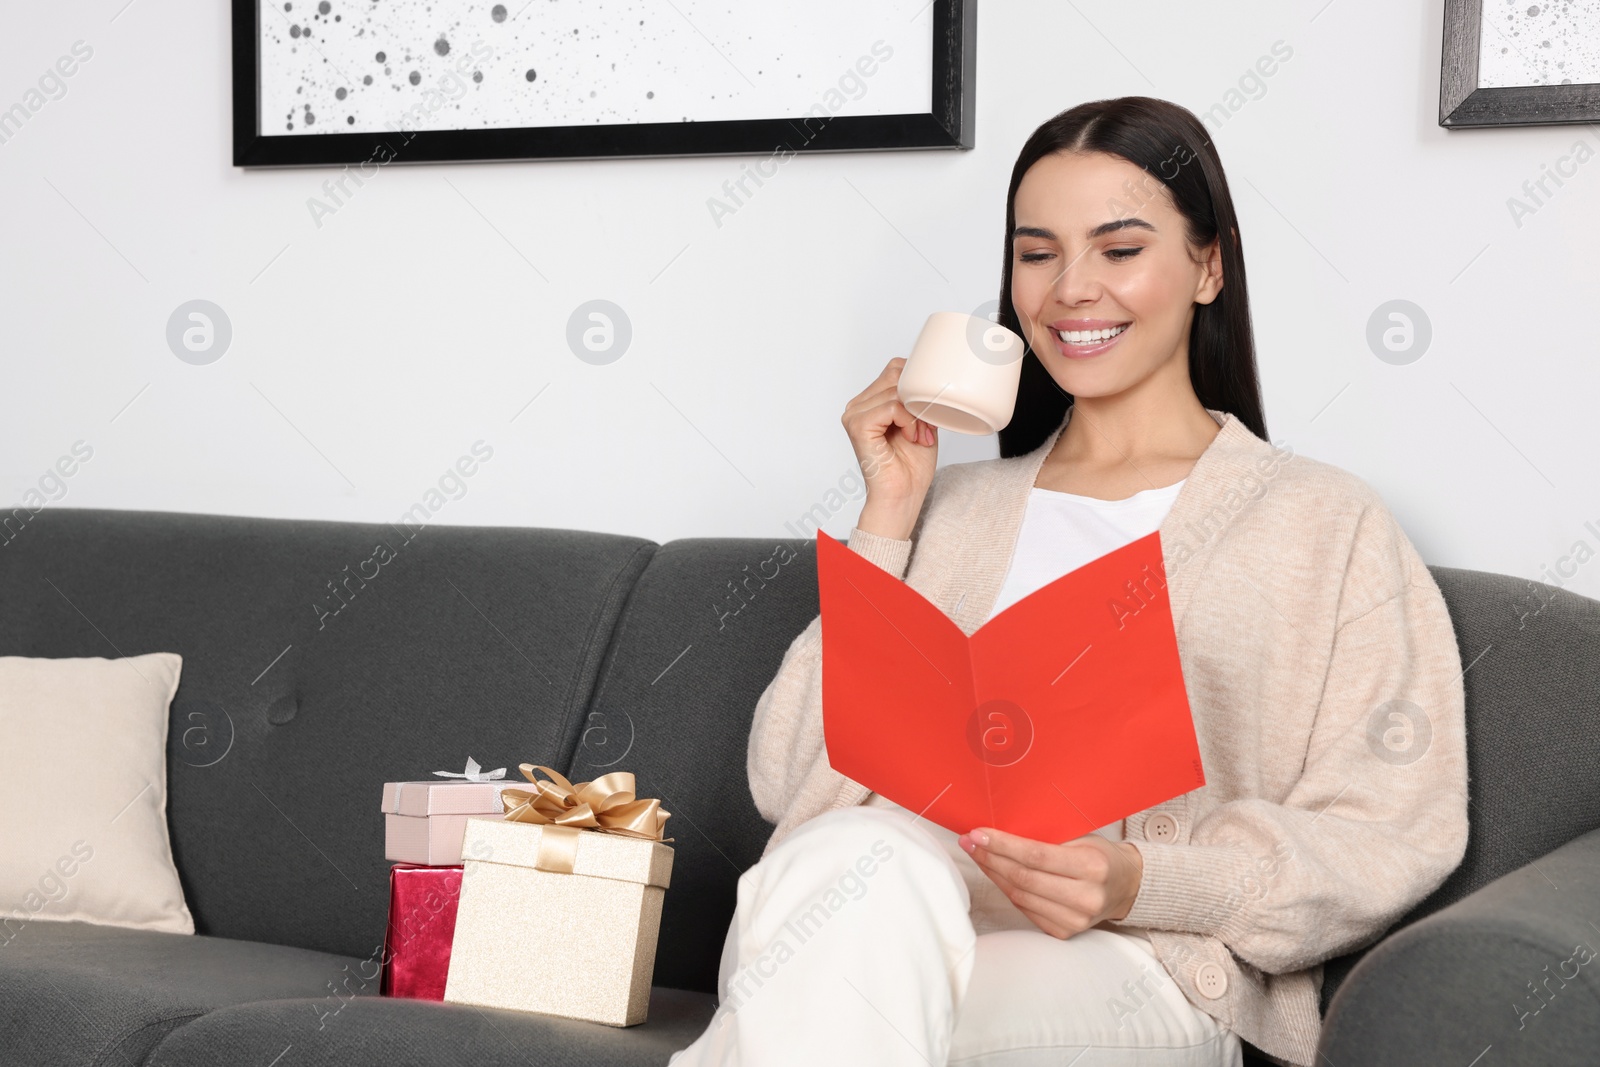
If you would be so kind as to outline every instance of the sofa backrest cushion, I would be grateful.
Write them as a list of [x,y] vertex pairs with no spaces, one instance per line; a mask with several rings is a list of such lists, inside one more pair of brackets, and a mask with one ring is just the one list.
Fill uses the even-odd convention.
[[676,539],[658,549],[635,589],[604,666],[569,775],[576,781],[591,779],[614,768],[634,771],[640,795],[659,797],[671,815],[666,828],[675,849],[671,886],[665,897],[655,968],[656,984],[715,993],[721,952],[735,906],[738,877],[756,863],[773,829],[754,809],[746,768],[747,742],[754,709],[792,641],[818,613],[814,541],[739,539]]
[[[429,777],[434,770],[460,770],[469,755],[488,766],[561,760],[575,748],[594,680],[627,596],[656,546],[647,540],[571,530],[362,524],[47,507],[0,544],[0,654],[49,657],[130,655],[167,650],[183,656],[182,679],[172,709],[168,744],[169,816],[175,858],[198,932],[367,956],[382,942],[388,885],[380,806],[382,781]],[[59,751],[41,754],[69,775],[92,778],[96,768],[74,764],[71,738],[61,738]]]

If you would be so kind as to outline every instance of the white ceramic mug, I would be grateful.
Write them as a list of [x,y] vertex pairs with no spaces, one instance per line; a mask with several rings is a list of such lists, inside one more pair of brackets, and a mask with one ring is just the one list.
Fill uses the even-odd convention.
[[913,416],[942,428],[974,436],[994,433],[1005,427],[1012,418],[1026,344],[1021,336],[987,318],[960,312],[936,312],[929,316],[903,368],[898,384],[898,396]]

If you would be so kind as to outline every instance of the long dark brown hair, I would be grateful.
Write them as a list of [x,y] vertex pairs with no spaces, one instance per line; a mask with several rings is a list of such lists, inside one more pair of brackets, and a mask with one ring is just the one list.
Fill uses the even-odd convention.
[[[1204,248],[1219,235],[1224,287],[1210,304],[1196,304],[1189,344],[1188,367],[1195,394],[1204,407],[1233,414],[1259,438],[1267,439],[1256,364],[1241,242],[1230,237],[1237,232],[1237,220],[1223,169],[1207,131],[1193,113],[1179,105],[1151,97],[1129,96],[1083,103],[1046,120],[1028,139],[1015,162],[1007,197],[1003,265],[998,323],[1026,337],[1011,299],[1016,193],[1028,169],[1043,157],[1062,150],[1108,153],[1139,166],[1164,185],[1187,224],[1187,239],[1194,249]],[[1073,397],[1060,388],[1031,349],[1031,339],[1023,360],[1013,420],[999,432],[1001,457],[1011,457],[1035,450],[1060,426]]]

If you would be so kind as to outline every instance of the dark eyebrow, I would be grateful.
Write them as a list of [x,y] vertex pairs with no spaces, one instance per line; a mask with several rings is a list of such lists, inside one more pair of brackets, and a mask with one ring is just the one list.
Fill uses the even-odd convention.
[[[1157,232],[1153,225],[1142,219],[1135,217],[1129,217],[1103,223],[1090,229],[1085,236],[1091,240],[1107,234],[1130,228],[1141,228],[1153,232]],[[1013,239],[1024,237],[1035,237],[1053,241],[1058,238],[1054,232],[1046,228],[1031,226],[1017,226],[1013,233]]]

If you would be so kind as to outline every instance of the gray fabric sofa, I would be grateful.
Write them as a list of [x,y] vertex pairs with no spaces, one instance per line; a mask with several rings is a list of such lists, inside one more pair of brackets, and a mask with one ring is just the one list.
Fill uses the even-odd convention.
[[[376,525],[55,508],[5,530],[0,556],[0,654],[58,657],[180,652],[185,664],[169,727],[169,818],[175,858],[199,932],[189,937],[36,920],[0,948],[0,1063],[25,1066],[454,1064],[629,1067],[662,1064],[706,1027],[738,875],[756,861],[770,830],[748,795],[744,757],[750,713],[792,639],[817,613],[813,542],[693,538],[667,543],[577,530]],[[1593,1063],[1600,1054],[1600,959],[1585,961],[1574,946],[1600,947],[1600,603],[1505,576],[1434,567],[1459,634],[1469,703],[1472,835],[1466,859],[1450,880],[1364,955],[1333,961],[1326,972],[1324,1056],[1336,1066],[1469,1062],[1492,1046],[1492,1063]],[[662,919],[648,1023],[627,1030],[529,1014],[377,997],[387,889],[379,783],[460,767],[469,754],[492,765],[542,762],[578,781],[620,767],[669,810],[677,857]],[[529,973],[560,967],[562,960],[528,959]],[[62,772],[88,775],[63,747]],[[381,543],[393,558],[369,563]]]

